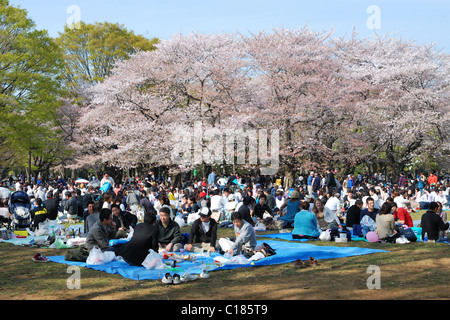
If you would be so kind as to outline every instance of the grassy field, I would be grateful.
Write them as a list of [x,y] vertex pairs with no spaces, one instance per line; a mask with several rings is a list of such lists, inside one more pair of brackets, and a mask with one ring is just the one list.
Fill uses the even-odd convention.
[[[359,241],[345,244],[315,241],[314,245],[327,246],[353,246],[387,250],[391,252],[336,259],[321,260],[319,266],[299,269],[292,263],[287,264],[211,272],[211,277],[179,285],[165,285],[158,281],[138,281],[126,279],[119,275],[113,275],[82,267],[81,276],[81,289],[69,290],[65,282],[69,276],[66,265],[54,263],[35,263],[30,259],[39,249],[16,246],[0,242],[0,299],[7,300],[125,300],[129,299],[138,300],[227,300],[275,300],[308,299],[321,300],[414,299],[450,299],[449,281],[450,273],[450,246],[446,244],[416,243],[404,244],[373,244]],[[380,269],[381,289],[367,289],[367,279],[372,275],[366,271],[370,265],[377,265]],[[48,256],[65,254],[66,250],[48,249],[41,249],[43,255]],[[233,236],[233,230],[219,228],[219,236]],[[419,212],[412,219],[420,220]],[[190,232],[186,227],[182,232]]]

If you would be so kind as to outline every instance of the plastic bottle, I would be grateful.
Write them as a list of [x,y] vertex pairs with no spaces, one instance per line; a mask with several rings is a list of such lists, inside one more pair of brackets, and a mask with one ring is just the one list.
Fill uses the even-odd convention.
[[427,232],[425,232],[424,237],[423,241],[424,239],[424,242],[428,242],[428,237]]

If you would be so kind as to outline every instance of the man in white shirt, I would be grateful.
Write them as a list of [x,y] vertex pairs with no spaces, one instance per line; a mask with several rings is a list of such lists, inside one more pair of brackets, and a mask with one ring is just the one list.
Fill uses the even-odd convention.
[[114,187],[114,179],[111,177],[110,177],[108,173],[105,173],[103,177],[103,178],[100,183],[100,187],[102,187],[105,182],[110,182],[111,186]]
[[224,198],[220,195],[219,196],[219,192],[217,189],[212,191],[213,195],[211,198],[211,211],[223,211],[225,204]]
[[335,193],[326,203],[325,207],[329,208],[332,211],[336,214],[341,211],[340,200],[340,195],[339,193]]

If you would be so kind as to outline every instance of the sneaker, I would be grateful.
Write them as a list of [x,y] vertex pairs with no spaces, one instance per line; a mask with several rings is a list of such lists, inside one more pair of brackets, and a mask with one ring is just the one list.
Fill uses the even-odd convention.
[[38,262],[47,262],[49,261],[46,257],[42,256],[42,255],[40,252],[38,253],[34,256],[32,258],[33,261]]
[[186,273],[182,274],[180,278],[181,282],[186,282],[196,280],[198,279],[198,277],[190,274],[186,272]]
[[162,283],[167,284],[171,284],[173,283],[173,279],[170,273],[166,273],[163,279],[162,278]]
[[181,282],[180,276],[178,274],[174,274],[172,278],[173,278],[173,284],[180,284]]
[[207,270],[203,270],[201,274],[200,273],[200,278],[205,279],[210,277],[210,275],[208,271]]

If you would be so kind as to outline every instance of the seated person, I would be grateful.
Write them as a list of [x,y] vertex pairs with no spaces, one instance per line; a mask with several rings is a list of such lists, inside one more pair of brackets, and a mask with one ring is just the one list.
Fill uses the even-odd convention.
[[8,200],[6,199],[2,201],[0,201],[0,223],[5,223],[9,222],[10,218],[10,215],[8,207]]
[[[279,211],[282,216],[281,217],[280,219],[285,221],[286,222],[288,227],[292,224],[294,223],[295,217],[297,213],[301,210],[300,207],[300,198],[299,200],[300,195],[298,191],[294,190],[295,191],[292,191],[287,202],[286,201],[284,205],[282,205]],[[286,212],[283,216],[282,214],[285,207],[286,207]]]
[[116,234],[116,226],[113,220],[113,215],[111,209],[103,208],[100,212],[99,219],[89,231],[86,237],[86,241],[85,246],[89,251],[96,246],[104,251],[109,250],[115,251],[109,245],[109,240],[115,238]]
[[245,197],[244,197],[242,205],[238,208],[238,212],[240,212],[244,220],[251,224],[252,228],[253,227],[255,226],[255,222],[252,218],[252,212],[255,205],[255,200],[253,197],[247,196]]
[[392,207],[391,211],[393,214],[394,220],[401,225],[406,225],[411,228],[412,226],[413,228],[413,221],[411,216],[409,212],[404,208],[398,208],[398,205],[394,202],[390,204],[392,205]]
[[52,191],[48,191],[50,192],[47,192],[47,198],[44,202],[43,204],[47,211],[47,218],[50,220],[56,220],[58,216],[58,211],[60,204],[60,199],[58,194],[54,196]]
[[208,207],[203,207],[198,215],[201,217],[194,221],[192,225],[188,240],[188,243],[184,247],[185,251],[200,252],[207,251],[216,252],[217,243],[217,222],[213,219],[211,219],[211,211]]
[[99,220],[99,217],[101,206],[100,202],[88,201],[87,206],[87,215],[84,220],[84,233],[87,234],[92,226]]
[[367,197],[366,200],[366,204],[367,208],[362,209],[360,213],[360,222],[364,216],[367,215],[374,221],[376,221],[376,216],[378,213],[379,209],[376,209],[375,206],[375,202],[373,198],[371,197]]
[[157,231],[158,237],[159,252],[163,251],[172,252],[178,252],[182,248],[180,226],[174,221],[170,218],[171,210],[166,207],[161,207],[159,214],[159,219],[156,224]]
[[154,214],[146,212],[144,215],[144,221],[136,226],[131,240],[123,244],[116,245],[116,255],[121,256],[128,264],[136,266],[141,266],[148,254],[150,249],[151,249],[158,253],[157,230],[155,226],[156,217]]
[[233,243],[231,247],[228,251],[229,254],[234,254],[239,255],[244,252],[245,253],[246,251],[253,252],[257,244],[256,236],[255,232],[253,228],[247,221],[243,220],[242,215],[238,212],[234,212],[231,217],[234,228],[236,239]]
[[259,203],[256,204],[254,208],[254,213],[252,214],[258,218],[258,219],[263,220],[264,213],[267,212],[271,215],[272,215],[270,207],[267,205],[266,200],[267,198],[265,194],[263,193],[262,192],[259,196]]
[[389,237],[394,234],[394,217],[391,213],[391,208],[392,204],[387,202],[384,202],[379,212],[376,217],[376,227],[375,231],[378,235],[378,238],[381,240]]
[[309,211],[309,203],[305,201],[300,201],[300,207],[301,211],[300,211],[295,215],[294,224],[294,228],[292,231],[292,239],[307,239],[311,240],[316,239],[320,236],[320,232],[318,228],[316,217],[313,213]]
[[428,211],[422,215],[421,219],[422,235],[422,239],[424,239],[425,232],[426,234],[427,232],[428,240],[432,240],[436,241],[439,240],[439,232],[442,230],[447,230],[449,227],[449,223],[444,223],[440,216],[438,215],[439,207],[438,203],[434,202],[429,203]]
[[347,229],[352,230],[353,226],[355,225],[359,225],[360,223],[360,215],[363,205],[363,204],[362,200],[357,199],[359,200],[356,200],[354,205],[350,206],[347,211],[346,218],[346,225]]
[[47,218],[47,211],[42,205],[42,199],[40,198],[36,198],[35,201],[35,208],[30,211],[30,215],[32,220],[32,229],[34,230],[39,229],[39,223],[40,223],[44,222]]
[[125,212],[120,210],[120,206],[116,204],[112,204],[111,208],[113,215],[113,221],[115,222],[116,226],[116,238],[126,238],[128,234],[130,231],[130,227],[135,228],[137,223],[137,217],[129,212]]
[[190,195],[187,200],[188,207],[187,211],[190,215],[190,213],[195,213],[199,211],[200,210],[200,206],[198,205],[196,201],[196,197],[194,195]]

